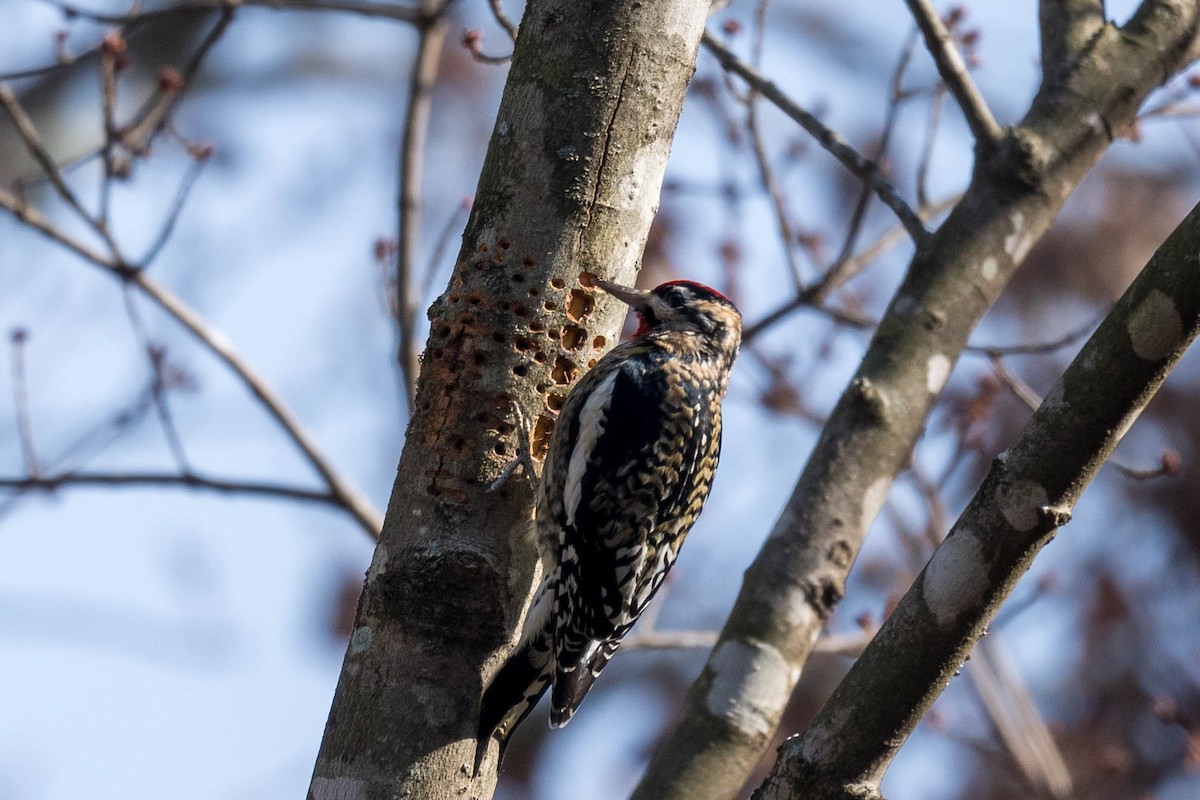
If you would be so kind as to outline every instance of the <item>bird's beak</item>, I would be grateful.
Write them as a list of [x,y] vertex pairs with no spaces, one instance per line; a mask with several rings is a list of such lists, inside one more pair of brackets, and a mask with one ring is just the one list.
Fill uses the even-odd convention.
[[650,291],[636,289],[596,278],[593,282],[596,286],[625,303],[636,311],[643,311],[649,307],[654,296]]

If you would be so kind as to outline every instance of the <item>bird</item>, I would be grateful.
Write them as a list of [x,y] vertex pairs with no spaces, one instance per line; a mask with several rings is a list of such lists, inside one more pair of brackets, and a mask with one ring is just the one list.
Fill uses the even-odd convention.
[[567,395],[554,428],[536,490],[534,521],[544,572],[516,649],[492,679],[481,699],[475,766],[476,776],[493,738],[499,741],[498,765],[513,731],[549,688],[551,696],[550,725],[555,728],[566,725],[620,644],[662,584],[708,497],[720,454],[722,403],[741,338],[742,324],[738,309],[724,294],[694,281],[674,280],[645,291],[591,277],[589,283],[631,306],[639,324],[631,338],[607,352]]

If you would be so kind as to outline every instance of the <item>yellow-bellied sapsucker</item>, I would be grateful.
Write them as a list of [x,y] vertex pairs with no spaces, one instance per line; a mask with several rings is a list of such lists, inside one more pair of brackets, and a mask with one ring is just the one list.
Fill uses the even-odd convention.
[[676,280],[646,292],[598,280],[597,286],[631,306],[641,322],[633,338],[608,352],[567,396],[552,435],[539,486],[535,516],[545,575],[527,617],[520,644],[492,681],[482,698],[475,769],[479,768],[492,737],[499,739],[501,756],[511,733],[552,684],[551,727],[565,725],[665,578],[709,494],[720,451],[721,403],[741,338],[741,314],[723,294],[700,284]]

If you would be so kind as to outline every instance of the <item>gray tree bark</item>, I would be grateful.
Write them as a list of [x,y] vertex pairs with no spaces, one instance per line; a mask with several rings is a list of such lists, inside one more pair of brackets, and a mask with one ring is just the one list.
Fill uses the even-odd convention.
[[526,11],[457,266],[447,289],[428,312],[431,326],[407,437],[381,537],[368,575],[309,791],[309,798],[483,798],[495,788],[494,758],[477,780],[470,775],[481,690],[511,646],[531,591],[537,555],[530,529],[531,492],[519,478],[490,494],[486,488],[516,453],[514,400],[532,423],[535,455],[544,444],[569,385],[614,341],[626,309],[613,299],[593,297],[577,281],[582,271],[632,283],[657,204],[663,172],[709,6],[707,0],[576,2],[572,0],[531,0]]

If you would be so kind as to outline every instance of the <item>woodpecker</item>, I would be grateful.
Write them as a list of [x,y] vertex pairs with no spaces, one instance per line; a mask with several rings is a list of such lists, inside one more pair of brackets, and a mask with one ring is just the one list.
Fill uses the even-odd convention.
[[671,281],[646,292],[597,279],[593,284],[632,307],[640,324],[631,339],[604,355],[567,396],[552,434],[537,491],[535,523],[543,564],[543,578],[525,622],[519,646],[494,678],[482,697],[475,766],[476,775],[493,737],[500,741],[500,759],[515,727],[530,713],[540,697],[551,687],[550,727],[567,725],[596,679],[662,583],[707,499],[719,458],[721,435],[721,404],[741,338],[741,316],[730,300],[714,289],[689,281]]

